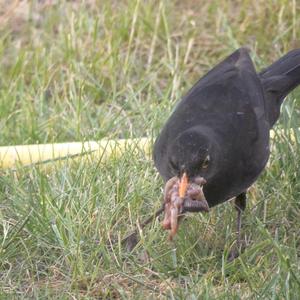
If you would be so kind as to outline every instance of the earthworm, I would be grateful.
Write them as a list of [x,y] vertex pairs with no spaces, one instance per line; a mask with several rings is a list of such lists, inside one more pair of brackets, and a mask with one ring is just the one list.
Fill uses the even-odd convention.
[[194,200],[187,198],[185,198],[184,203],[183,209],[183,213],[186,212],[207,212],[209,211],[209,207],[207,201],[204,199],[200,200]]

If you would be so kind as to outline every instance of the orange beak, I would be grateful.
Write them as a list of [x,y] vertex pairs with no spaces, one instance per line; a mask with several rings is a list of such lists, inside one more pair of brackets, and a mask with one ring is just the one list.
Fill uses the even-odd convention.
[[184,198],[188,185],[189,181],[188,183],[188,178],[186,173],[184,172],[180,180],[179,187],[179,196],[180,198]]

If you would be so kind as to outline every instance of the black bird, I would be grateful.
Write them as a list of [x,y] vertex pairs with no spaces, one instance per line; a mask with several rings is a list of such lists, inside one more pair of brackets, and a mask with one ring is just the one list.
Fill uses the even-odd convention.
[[[176,106],[157,139],[154,146],[154,163],[166,183],[165,194],[165,214],[164,227],[172,231],[171,237],[176,233],[178,216],[185,211],[198,211],[205,210],[235,197],[235,205],[238,212],[237,245],[240,249],[241,212],[246,208],[246,191],[253,184],[264,169],[269,157],[269,134],[270,130],[279,117],[281,104],[288,93],[300,84],[300,49],[293,50],[261,72],[257,73],[246,48],[240,48],[216,66],[195,84]],[[199,185],[195,197],[191,197],[195,183]],[[198,206],[202,200],[208,205]]]

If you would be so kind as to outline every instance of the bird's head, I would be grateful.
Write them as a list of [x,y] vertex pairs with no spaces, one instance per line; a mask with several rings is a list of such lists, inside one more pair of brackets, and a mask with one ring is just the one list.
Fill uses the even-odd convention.
[[172,174],[180,178],[180,189],[182,193],[186,190],[186,186],[200,177],[204,178],[208,181],[215,173],[215,167],[218,160],[218,148],[211,135],[200,128],[196,127],[183,132],[174,140],[169,150],[169,167]]
[[168,148],[168,165],[170,178],[166,183],[164,191],[164,204],[165,216],[163,222],[163,229],[170,229],[170,233],[169,237],[171,240],[176,233],[178,228],[178,222],[180,214],[187,212],[198,212],[202,211],[206,212],[210,209],[208,203],[205,197],[205,193],[202,189],[209,179],[216,173],[217,149],[213,133],[205,127],[195,127],[183,132],[175,138]]

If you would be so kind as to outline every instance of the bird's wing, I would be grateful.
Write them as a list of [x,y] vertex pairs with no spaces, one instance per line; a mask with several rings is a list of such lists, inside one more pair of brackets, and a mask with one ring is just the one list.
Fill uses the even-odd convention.
[[211,84],[213,82],[222,81],[228,76],[230,76],[233,69],[247,69],[252,72],[255,71],[251,58],[250,58],[248,49],[244,48],[240,48],[234,52],[214,67],[205,75],[200,79],[194,85],[187,94],[185,98],[186,98],[191,94],[195,93],[200,88],[207,84]]

